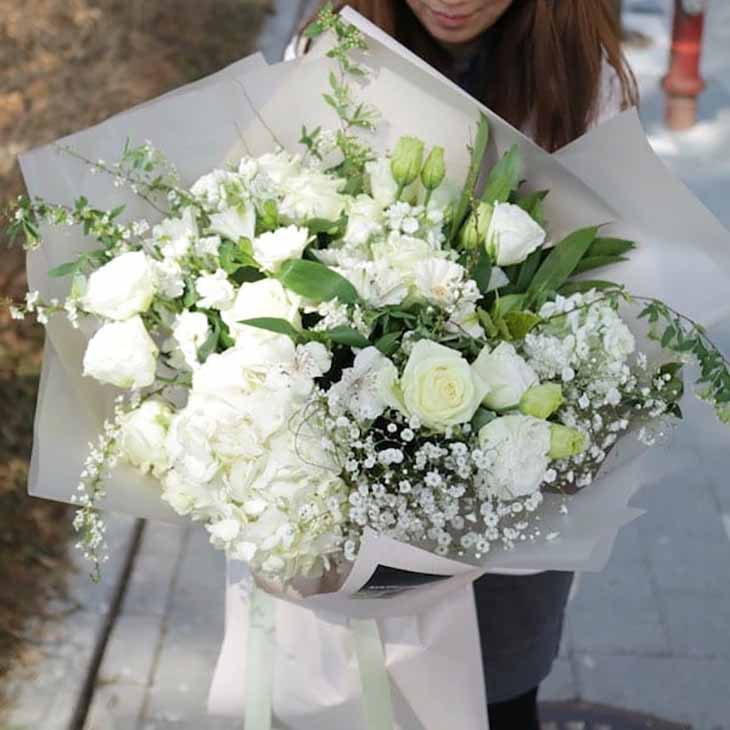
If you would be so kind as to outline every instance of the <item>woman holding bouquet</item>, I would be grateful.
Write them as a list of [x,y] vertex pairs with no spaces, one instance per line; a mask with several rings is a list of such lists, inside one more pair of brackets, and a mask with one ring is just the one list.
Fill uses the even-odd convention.
[[[620,51],[620,32],[609,0],[388,0],[351,0],[347,3],[550,152],[557,150],[605,119],[636,103],[636,86]],[[486,575],[474,584],[491,726],[494,730],[538,730],[537,695],[540,682],[548,675],[559,646],[565,607],[573,578],[572,573],[549,572],[529,575]],[[307,40],[298,36],[286,51],[289,57],[306,53]]]

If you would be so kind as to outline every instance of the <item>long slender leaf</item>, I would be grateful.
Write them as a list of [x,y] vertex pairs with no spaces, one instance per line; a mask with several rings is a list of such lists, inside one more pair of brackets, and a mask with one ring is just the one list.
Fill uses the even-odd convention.
[[472,277],[477,284],[481,293],[485,295],[488,293],[492,270],[492,263],[489,255],[484,247],[482,247],[477,264],[472,273]]
[[266,330],[288,336],[297,343],[303,339],[303,333],[294,327],[289,321],[282,318],[265,317],[242,320],[240,324],[246,325]]
[[605,237],[598,237],[591,245],[585,257],[610,256],[621,256],[636,248],[636,243],[632,241],[624,239]]
[[304,297],[318,302],[331,300],[336,298],[343,303],[353,304],[358,301],[357,289],[344,277],[321,263],[300,259],[290,259],[283,263],[277,277],[284,287]]
[[345,325],[341,325],[331,329],[316,333],[323,336],[334,343],[359,348],[364,348],[369,346],[370,342],[366,337],[356,330]]
[[573,271],[573,275],[575,275],[614,264],[629,260],[627,257],[610,255],[595,256],[591,256],[589,250],[588,254],[581,260]]
[[519,146],[515,144],[507,151],[489,173],[485,189],[482,195],[483,200],[491,204],[508,201],[511,192],[517,188],[522,174],[522,158]]
[[77,272],[83,262],[83,256],[78,260],[64,263],[48,271],[48,276],[55,278],[59,278],[71,275]]
[[453,243],[468,212],[476,187],[489,138],[489,128],[486,116],[481,113],[477,129],[474,145],[470,148],[471,156],[470,165],[461,195],[453,216],[449,236],[449,242]]
[[519,292],[526,292],[528,289],[541,263],[545,251],[541,248],[532,252],[524,262],[520,266],[519,272],[516,283],[516,287]]
[[619,289],[619,285],[613,282],[602,280],[581,280],[579,281],[572,281],[564,285],[559,289],[559,293],[564,296],[569,296],[578,293],[584,293],[594,289],[598,290]]
[[568,280],[596,237],[598,228],[594,226],[575,231],[562,240],[553,248],[537,270],[528,289],[531,300],[543,292],[557,290]]

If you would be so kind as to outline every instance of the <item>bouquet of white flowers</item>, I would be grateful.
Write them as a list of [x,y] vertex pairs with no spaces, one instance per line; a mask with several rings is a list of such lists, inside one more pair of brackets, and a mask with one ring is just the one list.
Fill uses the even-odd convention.
[[[15,317],[34,312],[43,323],[65,316],[70,326],[58,340],[83,342],[82,375],[122,391],[86,461],[74,501],[79,505],[76,522],[86,554],[98,564],[104,560],[104,530],[97,508],[106,495],[108,471],[125,462],[146,476],[176,513],[205,525],[215,546],[244,563],[268,585],[287,586],[312,578],[344,576],[371,540],[411,544],[431,556],[463,562],[473,578],[493,551],[546,548],[560,537],[555,515],[568,512],[574,495],[600,479],[603,463],[632,430],[648,445],[679,411],[684,360],[696,357],[705,396],[726,418],[730,379],[727,362],[700,327],[658,299],[635,297],[620,283],[585,276],[628,259],[637,244],[588,225],[568,233],[545,213],[551,192],[532,185],[532,168],[516,143],[488,165],[490,126],[484,114],[449,147],[410,135],[400,136],[389,149],[377,146],[378,110],[358,97],[369,71],[354,55],[367,47],[364,34],[341,17],[325,11],[310,32],[334,34],[325,103],[335,111],[338,128],[301,126],[301,152],[285,149],[257,111],[257,122],[275,137],[260,154],[248,153],[185,184],[175,167],[150,144],[126,144],[117,164],[91,159],[69,145],[61,152],[137,196],[155,214],[133,217],[121,206],[102,210],[81,196],[71,206],[36,197],[21,200],[12,226],[32,250],[42,245],[42,225],[78,227],[96,244],[48,273],[71,281],[63,296],[46,298],[33,290],[24,304],[10,303]],[[648,319],[656,345],[648,357],[637,348],[636,323]],[[587,526],[576,534],[593,550],[604,535]],[[467,159],[464,180],[453,174],[450,157]],[[625,512],[607,513],[619,525]],[[315,59],[301,68],[319,68]]]

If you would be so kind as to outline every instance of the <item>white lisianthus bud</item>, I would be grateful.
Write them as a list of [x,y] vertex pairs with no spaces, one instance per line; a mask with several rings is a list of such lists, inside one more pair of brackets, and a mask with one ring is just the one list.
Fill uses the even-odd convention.
[[529,416],[517,415],[507,415],[493,420],[481,428],[478,436],[481,447],[494,455],[491,465],[488,469],[488,482],[491,492],[499,499],[508,500],[529,495],[539,490],[549,465],[548,455],[551,441],[550,423]]
[[588,440],[584,434],[576,429],[565,426],[561,424],[550,424],[550,435],[551,437],[549,454],[550,458],[556,460],[569,458],[584,452],[588,445]]
[[156,293],[157,279],[154,267],[144,252],[136,251],[122,254],[97,270],[89,276],[85,293],[81,301],[81,308],[86,311],[113,320],[125,320],[148,309]]
[[254,239],[253,244],[253,254],[254,258],[264,271],[276,273],[284,261],[294,258],[300,258],[307,244],[309,237],[309,232],[307,228],[290,225],[271,232],[266,232]]
[[420,340],[414,345],[400,380],[400,389],[402,393],[403,408],[409,416],[417,416],[425,426],[442,432],[452,426],[470,421],[489,389],[480,377],[459,352],[429,340]]
[[263,340],[282,336],[266,330],[240,324],[243,320],[267,317],[284,319],[298,328],[301,324],[299,309],[299,298],[284,288],[277,279],[263,279],[259,281],[241,284],[233,305],[222,313],[223,320],[229,327],[231,335],[234,339],[238,339],[241,335]]
[[444,180],[446,170],[444,160],[444,148],[436,145],[430,152],[426,159],[421,172],[421,181],[425,189],[429,191],[435,190]]
[[520,409],[523,414],[542,419],[547,419],[560,408],[564,400],[562,388],[559,384],[551,383],[546,383],[530,387],[523,395],[519,404]]
[[488,202],[480,202],[475,210],[471,213],[461,229],[459,236],[461,245],[464,249],[471,250],[476,248],[485,240],[492,216],[493,212],[493,208]]
[[254,206],[250,203],[249,204],[228,208],[221,212],[215,214],[210,217],[210,229],[212,232],[237,243],[242,239],[252,239],[255,231],[256,214]]
[[496,265],[504,266],[522,263],[530,254],[544,243],[546,236],[545,230],[535,222],[529,214],[517,205],[506,203],[496,203],[486,233],[486,246],[492,260]]
[[501,342],[491,353],[488,347],[483,348],[473,366],[480,378],[491,387],[484,400],[484,405],[495,411],[503,411],[516,407],[525,392],[539,382],[537,374],[516,351],[511,343]]
[[390,167],[392,175],[400,190],[415,182],[419,175],[423,162],[424,142],[412,136],[403,136],[398,141],[391,157]]
[[195,288],[200,298],[197,303],[198,307],[204,309],[214,309],[223,310],[229,307],[233,302],[235,295],[234,287],[229,280],[228,276],[224,270],[218,269],[214,274],[205,274],[197,278],[195,282]]
[[157,361],[158,349],[148,333],[140,317],[136,316],[121,322],[112,322],[99,329],[89,342],[83,359],[83,374],[92,377],[101,382],[127,389],[137,389],[147,387],[154,382]]
[[124,458],[144,473],[151,472],[159,478],[169,467],[165,445],[165,441],[173,413],[169,405],[155,399],[148,399],[137,408],[123,416],[120,423],[121,429],[119,443]]

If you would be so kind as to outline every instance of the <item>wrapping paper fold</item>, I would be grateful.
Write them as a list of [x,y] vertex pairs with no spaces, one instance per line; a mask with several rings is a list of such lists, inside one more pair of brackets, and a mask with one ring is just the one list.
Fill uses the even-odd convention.
[[[276,600],[276,651],[274,659],[274,715],[281,730],[362,728],[360,694],[348,621],[353,618],[376,619],[385,644],[398,726],[404,730],[440,730],[447,727],[475,730],[488,726],[471,584],[483,571],[599,570],[605,565],[619,529],[642,512],[627,505],[642,483],[659,478],[657,460],[645,460],[643,449],[627,437],[611,452],[600,483],[572,497],[568,515],[560,514],[561,499],[549,496],[541,509],[542,533],[560,533],[556,540],[521,543],[515,551],[494,550],[480,566],[457,563],[369,533],[348,581],[340,591],[299,600]],[[405,132],[446,147],[449,176],[460,183],[469,164],[465,145],[480,111],[489,117],[492,133],[491,160],[515,143],[522,149],[530,189],[551,189],[544,208],[554,241],[570,230],[603,221],[606,234],[635,239],[640,245],[630,261],[600,275],[624,283],[636,294],[658,297],[727,335],[730,329],[730,235],[662,165],[651,151],[634,112],[627,112],[551,156],[349,9],[346,17],[368,35],[370,49],[365,61],[373,72],[372,81],[358,90],[362,98],[382,110],[383,122],[375,135],[375,146],[385,151]],[[306,59],[267,67],[260,56],[249,58],[212,77],[180,89],[61,141],[92,159],[116,159],[126,138],[138,143],[148,138],[178,165],[184,184],[246,153],[259,154],[271,149],[273,141],[295,150],[303,126],[335,127],[334,112],[319,102],[331,64],[319,47]],[[85,335],[58,319],[48,327],[29,488],[32,494],[66,501],[72,496],[89,442],[110,410],[113,393],[80,374]],[[64,204],[83,194],[98,208],[127,203],[126,217],[156,219],[142,201],[50,146],[25,154],[20,161],[30,194]],[[210,699],[211,712],[243,715],[249,578],[243,565],[231,569],[227,598],[227,632]],[[109,485],[105,508],[165,521],[183,521],[161,502],[155,482],[121,466]],[[75,230],[46,229],[44,247],[28,256],[29,284],[46,298],[65,295],[66,281],[48,278],[47,269],[67,261],[90,244]],[[380,565],[433,577],[421,587],[376,598],[368,586]]]

